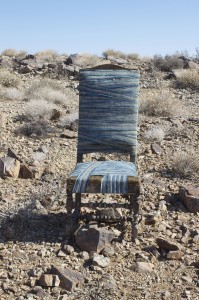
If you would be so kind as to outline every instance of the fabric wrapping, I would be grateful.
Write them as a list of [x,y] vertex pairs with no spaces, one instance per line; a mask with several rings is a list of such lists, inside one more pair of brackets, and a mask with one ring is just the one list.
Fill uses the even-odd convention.
[[133,162],[135,162],[136,153],[137,131],[137,123],[138,105],[137,101],[139,90],[139,70],[123,69],[115,70],[95,69],[86,69],[80,70],[79,79],[79,120],[78,141],[77,154],[84,154],[94,152],[109,152],[130,153],[133,158]]
[[75,184],[72,191],[74,193],[87,193],[87,186],[89,181],[89,177],[95,175],[103,176],[101,183],[101,188],[100,192],[103,193],[124,194],[128,194],[128,176],[136,176],[137,174],[136,168],[135,164],[131,162],[117,161],[100,161],[96,162],[92,162],[78,163],[74,171],[71,173],[70,177],[72,176],[77,177]]

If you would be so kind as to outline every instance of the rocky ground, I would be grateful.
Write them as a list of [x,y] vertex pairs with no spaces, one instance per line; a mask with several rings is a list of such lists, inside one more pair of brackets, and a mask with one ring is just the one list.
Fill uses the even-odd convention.
[[[159,89],[169,90],[174,99],[179,99],[185,109],[182,114],[162,118],[139,115],[139,133],[138,168],[142,186],[139,233],[136,243],[132,242],[130,237],[131,229],[130,224],[92,224],[84,229],[89,233],[84,240],[78,240],[78,234],[70,240],[66,234],[66,179],[76,164],[76,132],[61,128],[52,120],[51,125],[56,129],[42,136],[20,134],[17,130],[26,121],[21,117],[25,112],[27,103],[24,99],[12,101],[0,99],[0,158],[6,157],[9,147],[16,154],[18,159],[36,172],[33,178],[15,178],[11,176],[0,176],[0,218],[1,222],[0,239],[0,299],[18,300],[27,299],[91,299],[95,300],[110,299],[199,299],[199,198],[198,191],[192,188],[199,188],[197,172],[184,177],[171,169],[171,162],[176,153],[193,149],[198,153],[199,123],[199,95],[197,91],[189,90],[176,90],[170,86],[170,80],[163,79],[163,74],[156,73],[151,67],[150,62],[130,62],[141,70],[141,98]],[[70,107],[78,107],[78,87],[77,68],[72,65],[73,75],[64,73],[58,79],[66,90],[69,86],[76,95]],[[42,80],[42,71],[36,74],[31,71],[35,68],[29,66],[27,73],[18,75],[23,81],[22,90],[36,76]],[[97,196],[84,195],[84,201],[104,199],[108,201],[115,199],[122,201],[119,196]],[[149,130],[154,127],[163,129],[164,135],[159,141],[149,136]],[[179,193],[181,185],[194,196],[188,198],[188,204]],[[88,241],[95,240],[96,235],[100,237],[95,249]],[[79,232],[80,236],[84,236],[81,226]],[[97,155],[92,155],[93,160],[99,159]],[[130,63],[115,61],[130,66]]]

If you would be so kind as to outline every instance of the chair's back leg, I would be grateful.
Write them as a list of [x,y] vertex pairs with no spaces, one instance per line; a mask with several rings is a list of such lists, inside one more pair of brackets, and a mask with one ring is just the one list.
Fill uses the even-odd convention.
[[134,195],[130,195],[130,201],[132,209],[132,222],[131,220],[132,228],[132,240],[135,240],[137,238],[138,234],[138,226],[139,210],[139,203],[140,205],[139,201],[139,199],[140,201],[139,196]]

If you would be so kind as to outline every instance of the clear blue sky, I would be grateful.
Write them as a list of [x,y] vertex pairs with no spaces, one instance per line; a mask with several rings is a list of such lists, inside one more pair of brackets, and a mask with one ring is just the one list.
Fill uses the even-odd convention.
[[56,50],[60,53],[88,53],[100,55],[104,50],[109,49],[119,50],[128,53],[137,53],[143,56],[151,56],[155,54],[172,54],[177,51],[182,51],[186,50],[191,54],[195,54],[195,48],[199,46],[199,0],[31,0],[0,0],[0,52],[5,49],[10,48],[14,48],[17,50],[25,50],[31,53],[48,49]]

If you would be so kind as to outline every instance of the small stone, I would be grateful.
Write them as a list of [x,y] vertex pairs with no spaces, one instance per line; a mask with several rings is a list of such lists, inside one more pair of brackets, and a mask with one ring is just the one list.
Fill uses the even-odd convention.
[[19,177],[25,179],[33,179],[34,177],[34,175],[30,168],[26,165],[28,164],[22,163],[20,167],[20,170]]
[[84,282],[85,281],[85,277],[80,273],[76,271],[74,271],[66,267],[63,268],[61,267],[52,266],[52,272],[59,276],[60,282],[60,286],[70,291],[78,285]]
[[58,257],[66,257],[66,254],[61,250],[59,250],[57,254]]
[[101,251],[105,248],[105,246],[109,245],[112,240],[114,236],[113,232],[106,230],[108,229],[94,227],[90,227],[86,225],[81,227],[75,232],[75,241],[78,246],[81,250],[86,251],[90,253],[92,251],[99,253]]
[[95,266],[98,266],[104,268],[109,266],[110,262],[110,258],[106,257],[102,255],[96,254],[93,258],[92,264]]
[[153,273],[154,271],[154,265],[152,263],[148,262],[136,262],[135,266],[134,264],[132,268],[134,272],[141,273]]
[[5,113],[1,113],[0,116],[0,128],[4,128],[6,125],[6,114]]
[[167,238],[168,239],[164,238],[157,238],[156,241],[157,245],[161,248],[168,250],[180,250],[180,246],[172,240]]
[[184,254],[182,251],[178,250],[174,251],[169,251],[166,256],[168,258],[166,259],[176,260],[180,260],[181,258]]
[[84,260],[88,260],[90,257],[88,252],[84,251],[83,250],[80,254],[80,257]]
[[63,131],[60,137],[63,138],[67,138],[72,139],[73,138],[77,138],[77,132],[73,131],[72,131],[67,130]]
[[9,157],[5,157],[0,159],[0,176],[7,176],[17,178],[19,176],[20,166],[20,162],[14,158]]
[[68,255],[74,255],[74,248],[70,245],[64,245],[64,249]]
[[180,187],[179,196],[180,199],[187,209],[190,212],[194,213],[199,212],[199,188],[195,188],[191,186],[187,186],[189,187]]
[[153,153],[159,155],[161,155],[163,151],[163,150],[158,144],[154,143],[151,145],[152,154]]
[[146,216],[145,224],[148,225],[154,225],[158,224],[162,221],[162,217],[159,211],[158,212],[150,213],[150,214]]
[[57,275],[49,274],[42,274],[39,280],[40,285],[43,287],[52,287],[59,286],[60,282],[59,277]]
[[107,257],[110,257],[114,255],[115,253],[114,248],[110,245],[109,245],[105,246],[106,247],[102,250],[101,254],[102,254]]

